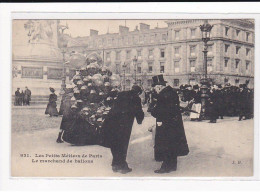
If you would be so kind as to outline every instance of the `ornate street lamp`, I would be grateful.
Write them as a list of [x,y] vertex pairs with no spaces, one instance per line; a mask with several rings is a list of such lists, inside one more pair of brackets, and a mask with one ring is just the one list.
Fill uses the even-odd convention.
[[206,114],[206,104],[208,97],[207,91],[208,92],[209,81],[207,77],[207,57],[208,47],[207,43],[210,39],[210,34],[211,30],[213,27],[213,25],[210,25],[208,22],[208,20],[205,20],[203,25],[200,25],[200,27],[202,34],[202,40],[204,43],[204,47],[203,51],[204,55],[204,61],[203,65],[204,73],[203,77],[201,80],[201,91],[202,95],[201,96],[202,100],[201,100],[202,105],[201,114],[201,119],[205,119],[206,117],[205,112]]
[[136,75],[137,67],[137,60],[136,55],[133,60],[134,70],[134,77],[135,83],[133,84],[136,84],[137,79]]
[[123,91],[125,91],[126,83],[125,76],[126,68],[127,66],[125,62],[124,63],[122,66],[123,68]]
[[59,36],[59,40],[58,45],[60,49],[61,47],[61,51],[63,56],[63,72],[62,76],[61,91],[64,92],[66,87],[66,69],[65,64],[66,66],[65,55],[68,42],[69,41],[65,38],[64,37],[64,31],[67,29],[69,29],[67,23],[65,27],[65,25],[60,25],[59,23],[58,27],[59,31],[58,30]]

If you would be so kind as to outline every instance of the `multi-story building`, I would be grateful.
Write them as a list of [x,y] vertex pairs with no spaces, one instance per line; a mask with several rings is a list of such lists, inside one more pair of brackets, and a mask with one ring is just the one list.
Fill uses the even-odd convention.
[[[142,23],[133,31],[129,31],[129,28],[125,26],[119,26],[119,33],[110,33],[99,35],[97,30],[90,30],[90,36],[86,37],[69,38],[68,48],[68,52],[75,51],[87,54],[96,53],[102,57],[104,65],[108,66],[113,72],[121,75],[123,83],[128,90],[135,81],[146,87],[150,86],[152,82],[152,76],[162,73],[170,85],[177,87],[181,84],[195,84],[199,82],[203,74],[203,48],[204,44],[201,38],[202,37],[200,27],[204,21],[196,19],[188,20],[167,20],[168,27],[151,29],[149,25]],[[235,85],[249,81],[249,86],[253,87],[254,75],[254,22],[243,19],[229,20],[223,19],[208,20],[211,25],[214,25],[211,32],[211,39],[208,43],[208,58],[207,64],[208,76],[214,83],[221,84],[228,82]]]

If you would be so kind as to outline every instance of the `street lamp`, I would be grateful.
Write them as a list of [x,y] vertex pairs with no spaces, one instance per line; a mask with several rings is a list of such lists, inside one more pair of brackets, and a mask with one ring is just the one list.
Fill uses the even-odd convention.
[[123,67],[123,91],[125,91],[126,82],[125,78],[125,74],[126,68],[127,66],[125,62],[124,63],[122,67]]
[[137,66],[137,60],[136,55],[133,60],[134,70],[134,77],[135,83],[133,84],[136,84],[137,79],[136,74],[137,68],[136,70]]
[[63,59],[63,71],[62,76],[61,91],[64,92],[66,87],[66,71],[65,64],[66,66],[65,55],[68,42],[64,36],[64,31],[69,28],[68,27],[67,23],[65,27],[65,25],[60,25],[60,23],[58,27],[59,29],[59,43],[58,41],[59,46],[62,50],[61,53],[62,51]]
[[207,57],[208,47],[207,43],[210,39],[210,34],[211,30],[213,27],[213,25],[210,25],[208,22],[208,20],[205,20],[203,25],[200,25],[200,27],[202,34],[202,40],[204,43],[204,48],[202,52],[204,53],[204,64],[203,62],[204,75],[200,82],[201,82],[201,102],[202,106],[201,111],[201,119],[205,119],[206,117],[205,112],[206,114],[206,104],[208,97],[208,89],[209,81],[207,77]]

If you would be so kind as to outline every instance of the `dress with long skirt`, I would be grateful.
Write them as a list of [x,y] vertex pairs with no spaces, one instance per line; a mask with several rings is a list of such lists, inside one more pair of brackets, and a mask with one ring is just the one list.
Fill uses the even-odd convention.
[[56,103],[57,99],[57,95],[53,93],[54,94],[50,94],[49,98],[49,102],[45,111],[45,114],[49,114],[51,116],[58,116],[57,105]]

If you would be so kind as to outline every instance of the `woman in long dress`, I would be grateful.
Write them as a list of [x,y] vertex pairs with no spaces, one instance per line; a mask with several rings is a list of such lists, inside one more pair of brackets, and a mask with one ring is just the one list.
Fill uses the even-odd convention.
[[51,93],[49,97],[49,102],[46,109],[45,114],[49,114],[51,118],[53,116],[58,116],[57,105],[56,103],[57,99],[57,94],[56,96],[54,88],[50,88]]

